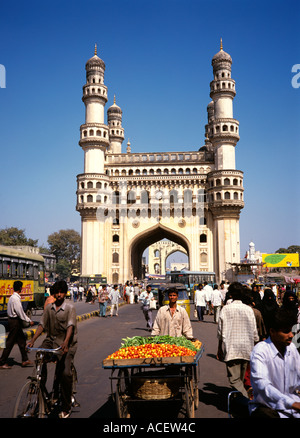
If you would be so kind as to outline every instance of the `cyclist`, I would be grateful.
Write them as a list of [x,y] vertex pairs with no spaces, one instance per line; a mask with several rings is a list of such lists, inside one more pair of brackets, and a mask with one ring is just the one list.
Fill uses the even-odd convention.
[[[41,346],[44,348],[54,348],[61,347],[61,354],[57,356],[58,360],[55,373],[57,382],[60,386],[61,392],[62,411],[59,413],[60,418],[68,418],[71,412],[73,379],[73,364],[77,346],[77,331],[76,312],[71,302],[65,300],[68,289],[66,281],[57,281],[53,286],[53,295],[56,301],[46,307],[43,314],[37,330],[32,339],[26,346],[33,347],[36,340],[45,330],[46,337]],[[46,380],[46,368],[45,371],[45,378]]]

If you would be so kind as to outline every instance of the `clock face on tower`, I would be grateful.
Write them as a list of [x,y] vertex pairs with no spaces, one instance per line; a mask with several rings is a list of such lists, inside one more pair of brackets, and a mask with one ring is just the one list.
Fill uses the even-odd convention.
[[156,192],[155,196],[157,200],[161,200],[163,196],[163,195],[162,191],[157,191],[159,192]]

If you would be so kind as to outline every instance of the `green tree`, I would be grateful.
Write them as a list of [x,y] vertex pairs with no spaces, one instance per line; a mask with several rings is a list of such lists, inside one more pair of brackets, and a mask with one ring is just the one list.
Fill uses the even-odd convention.
[[287,248],[280,248],[276,251],[274,252],[277,253],[299,253],[300,255],[300,246],[298,245],[292,245]]
[[56,265],[56,273],[57,273],[59,278],[62,279],[66,279],[71,276],[72,267],[71,263],[67,260],[66,259],[62,259],[58,261]]
[[25,236],[25,231],[24,229],[20,229],[16,227],[6,227],[8,228],[1,229],[0,232],[0,244],[2,245],[13,246],[19,245],[26,246],[30,246],[37,247],[38,239],[37,240],[29,239]]
[[48,243],[50,252],[56,256],[57,263],[63,260],[68,262],[72,268],[78,268],[80,260],[80,235],[77,231],[70,229],[61,230],[52,234],[48,236]]

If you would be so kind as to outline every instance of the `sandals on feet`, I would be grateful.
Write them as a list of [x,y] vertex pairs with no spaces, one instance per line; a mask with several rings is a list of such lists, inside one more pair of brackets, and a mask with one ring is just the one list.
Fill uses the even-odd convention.
[[63,411],[59,413],[59,418],[66,418],[70,417],[71,411],[67,412],[63,412]]

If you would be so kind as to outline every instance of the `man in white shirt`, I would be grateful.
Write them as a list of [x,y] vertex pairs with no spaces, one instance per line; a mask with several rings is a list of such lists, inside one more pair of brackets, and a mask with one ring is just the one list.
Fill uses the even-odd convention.
[[214,316],[214,322],[217,323],[218,323],[220,313],[222,304],[223,302],[223,297],[221,291],[219,290],[217,285],[215,285],[213,289],[213,291],[211,295],[211,304],[213,308]]
[[204,320],[204,312],[207,304],[206,299],[206,294],[201,284],[199,284],[196,289],[195,291],[194,302],[196,309],[199,322]]
[[110,314],[111,318],[113,316],[114,308],[116,308],[116,316],[118,316],[119,300],[121,300],[121,296],[117,285],[116,283],[111,291],[110,290],[109,297],[111,305]]
[[250,363],[251,375],[250,377],[253,390],[253,399],[249,403],[249,410],[252,417],[262,418],[263,417],[300,418],[300,356],[294,343],[292,342],[293,338],[292,328],[296,323],[295,316],[291,315],[287,309],[279,308],[272,319],[270,326],[270,337],[264,341],[258,343],[254,348],[251,354]]
[[177,337],[184,336],[189,339],[193,337],[193,332],[189,316],[186,310],[182,307],[177,304],[178,296],[178,292],[176,288],[169,288],[168,291],[169,304],[164,306],[160,307],[158,311],[153,325],[152,334],[154,336],[163,336],[167,335]]
[[211,285],[209,285],[205,280],[204,284],[204,288],[203,288],[205,292],[206,296],[206,298],[208,306],[208,312],[211,316],[213,314],[213,310],[211,302],[212,292],[213,294],[213,289]]
[[219,317],[217,335],[219,341],[217,357],[220,361],[224,360],[226,364],[228,380],[230,384],[235,390],[240,391],[245,397],[249,397],[244,385],[244,379],[245,373],[249,364],[251,352],[254,346],[259,340],[256,321],[254,313],[251,307],[241,302],[243,287],[239,282],[235,282],[230,285],[228,290],[233,300],[231,304],[223,306]]
[[147,325],[148,330],[151,331],[153,326],[152,308],[151,310],[150,307],[150,301],[155,299],[154,298],[151,285],[147,285],[146,290],[141,293],[138,299],[142,304],[142,309]]
[[26,337],[23,331],[23,321],[29,323],[32,327],[35,323],[29,319],[25,313],[23,309],[20,296],[23,284],[21,281],[15,281],[13,286],[14,292],[9,299],[7,308],[8,322],[8,327],[9,333],[6,342],[6,346],[3,351],[0,361],[0,369],[8,369],[12,368],[7,364],[8,357],[15,343],[17,343],[21,352],[22,362],[21,366],[25,367],[33,364],[29,361],[26,349]]

